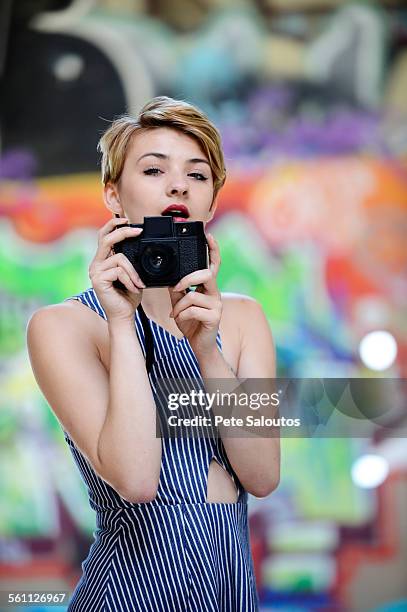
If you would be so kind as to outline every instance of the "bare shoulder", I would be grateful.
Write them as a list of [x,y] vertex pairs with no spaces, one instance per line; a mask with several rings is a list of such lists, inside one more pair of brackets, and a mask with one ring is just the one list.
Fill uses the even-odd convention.
[[240,305],[248,303],[254,303],[259,304],[253,297],[247,295],[234,292],[222,292],[221,294],[222,300],[225,304],[229,304]]
[[223,315],[226,321],[231,322],[234,326],[238,325],[241,329],[247,319],[248,315],[252,316],[255,312],[263,312],[262,306],[253,297],[243,294],[232,292],[222,292],[221,295],[223,307]]
[[64,302],[44,306],[38,309],[31,315],[30,322],[34,320],[39,321],[44,324],[49,321],[68,323],[73,322],[86,325],[91,321],[97,321],[99,317],[95,317],[94,311],[76,299],[71,299]]
[[258,337],[267,338],[269,342],[272,334],[270,324],[262,305],[254,298],[245,294],[233,293],[221,293],[223,308],[222,318],[223,320],[223,328],[229,330],[234,329],[234,334],[238,335],[240,340],[241,346],[244,338],[251,337]]
[[35,338],[38,345],[51,341],[54,334],[64,337],[68,335],[81,339],[82,344],[87,341],[95,343],[97,336],[97,318],[91,309],[76,300],[69,300],[65,302],[44,306],[34,311],[29,320],[27,326],[27,337],[28,343]]

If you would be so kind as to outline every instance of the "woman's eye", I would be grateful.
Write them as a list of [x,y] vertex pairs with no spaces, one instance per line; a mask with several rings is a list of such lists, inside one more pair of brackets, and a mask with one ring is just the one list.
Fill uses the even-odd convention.
[[[160,169],[156,167],[152,167],[144,170],[143,173],[146,175],[151,175],[156,176],[163,173],[164,172]],[[189,173],[189,176],[196,178],[196,180],[204,181],[208,180],[206,179],[208,178],[201,173],[198,172],[194,173]]]
[[149,175],[157,175],[162,171],[158,168],[154,167],[150,168],[149,168],[145,170],[144,169],[144,174]]
[[207,179],[207,177],[200,173],[190,173],[190,176],[194,176],[197,180],[206,181]]

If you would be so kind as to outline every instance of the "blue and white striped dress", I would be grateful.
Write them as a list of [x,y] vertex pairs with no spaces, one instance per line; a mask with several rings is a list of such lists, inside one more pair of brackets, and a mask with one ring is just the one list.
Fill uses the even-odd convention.
[[[157,497],[149,503],[132,503],[125,500],[97,474],[66,432],[65,437],[81,475],[88,489],[90,506],[96,511],[95,539],[82,566],[83,572],[69,603],[68,612],[251,612],[259,609],[249,539],[247,509],[247,494],[229,462],[220,437],[162,439],[162,461]],[[149,319],[154,341],[155,361],[149,377],[153,394],[159,378],[200,378],[198,362],[186,338],[179,339],[153,321]],[[237,503],[206,503],[208,470],[213,458],[231,474],[238,492]],[[67,299],[77,299],[106,319],[106,315],[91,287],[82,293]],[[137,334],[145,357],[144,331],[137,310],[135,316]],[[219,333],[216,341],[221,349]]]

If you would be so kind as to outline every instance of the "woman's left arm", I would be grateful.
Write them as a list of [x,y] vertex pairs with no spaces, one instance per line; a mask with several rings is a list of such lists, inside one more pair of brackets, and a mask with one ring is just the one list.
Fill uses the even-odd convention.
[[[236,306],[239,310],[240,330],[240,354],[236,376],[218,348],[209,355],[197,356],[203,379],[234,379],[238,388],[239,380],[252,379],[274,379],[276,374],[274,345],[270,329],[262,308],[256,301],[242,296],[237,302]],[[261,433],[255,435],[242,428],[242,437],[233,437],[229,435],[222,435],[222,440],[230,462],[240,481],[247,491],[257,497],[263,497],[268,495],[278,486],[280,477],[280,439],[275,428],[272,437],[261,437]],[[228,434],[228,428],[220,427],[220,431]],[[249,412],[247,408],[239,411],[243,414]],[[254,417],[260,415],[252,413]]]
[[[271,331],[261,306],[253,299],[242,296],[236,299],[237,318],[239,322],[240,342],[240,354],[236,376],[215,342],[222,311],[221,296],[216,284],[216,278],[220,263],[219,247],[213,237],[209,235],[208,240],[211,264],[209,270],[198,271],[183,278],[175,288],[170,289],[174,317],[178,327],[188,338],[198,362],[203,379],[230,379],[231,385],[237,387],[241,379],[273,379],[276,375],[275,351]],[[245,437],[221,436],[229,460],[241,483],[248,492],[258,497],[268,496],[278,485],[280,476],[280,436],[266,437],[250,434],[246,430]],[[197,291],[185,295],[185,290],[189,285],[202,283]]]

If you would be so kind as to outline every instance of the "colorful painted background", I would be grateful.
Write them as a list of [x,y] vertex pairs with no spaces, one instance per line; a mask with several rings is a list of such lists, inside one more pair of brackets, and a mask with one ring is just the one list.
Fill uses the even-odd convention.
[[[219,127],[224,145],[228,176],[211,229],[221,246],[222,260],[219,283],[222,290],[250,294],[264,306],[276,342],[279,377],[407,377],[406,275],[407,173],[407,12],[403,2],[342,2],[334,0],[195,1],[132,0],[18,1],[0,10],[3,38],[0,48],[1,101],[0,114],[0,384],[0,589],[39,580],[71,590],[80,576],[80,564],[86,556],[95,526],[94,513],[87,505],[87,492],[74,467],[59,424],[38,389],[30,367],[25,342],[26,323],[35,308],[58,302],[90,286],[87,269],[96,247],[96,232],[110,217],[103,205],[96,143],[110,119],[124,112],[135,113],[153,95],[167,95],[197,103]],[[407,598],[407,532],[407,464],[405,439],[356,439],[282,440],[282,483],[269,498],[250,502],[252,545],[263,610],[390,610],[390,604]],[[389,473],[375,488],[362,488],[351,476],[356,461],[370,451],[384,457]],[[360,351],[363,339],[382,330],[395,353],[384,368],[373,367]],[[389,345],[372,345],[371,353],[385,355]]]

